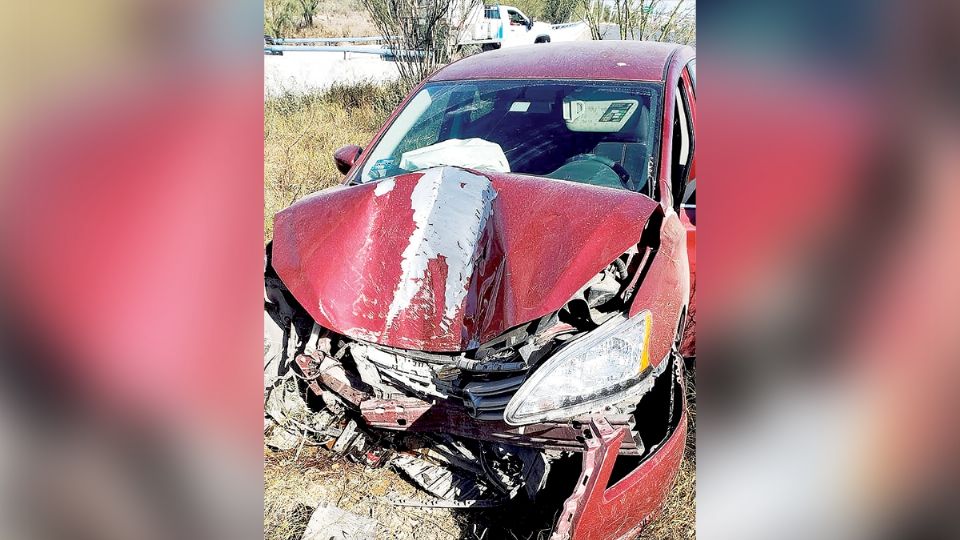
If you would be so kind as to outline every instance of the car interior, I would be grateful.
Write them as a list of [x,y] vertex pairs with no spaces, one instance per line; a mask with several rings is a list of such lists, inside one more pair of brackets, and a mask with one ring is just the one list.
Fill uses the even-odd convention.
[[[469,117],[470,111],[448,113],[446,123],[450,132],[441,132],[441,138],[478,138],[500,144],[513,171],[641,192],[645,192],[649,182],[651,151],[646,143],[650,138],[650,96],[628,95],[637,105],[619,130],[611,132],[601,131],[573,131],[563,115],[566,88],[551,86],[504,89],[485,101],[494,104],[491,110],[476,118]],[[594,91],[595,98],[606,103],[613,99],[626,97],[622,91],[612,92]]]

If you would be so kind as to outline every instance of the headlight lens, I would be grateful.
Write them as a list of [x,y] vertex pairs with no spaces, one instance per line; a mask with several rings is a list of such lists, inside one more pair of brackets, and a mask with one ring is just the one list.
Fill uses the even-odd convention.
[[505,421],[513,426],[566,418],[594,410],[620,400],[623,393],[639,385],[642,373],[649,365],[648,348],[652,319],[649,310],[629,319],[619,317],[605,323],[584,337],[571,343],[547,361],[524,383],[506,406]]

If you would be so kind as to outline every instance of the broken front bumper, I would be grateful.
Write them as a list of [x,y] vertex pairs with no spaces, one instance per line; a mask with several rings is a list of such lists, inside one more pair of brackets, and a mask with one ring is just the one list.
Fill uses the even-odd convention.
[[614,428],[602,417],[593,418],[585,431],[586,450],[583,454],[582,471],[573,494],[564,502],[563,511],[550,538],[554,540],[605,540],[633,538],[658,512],[674,481],[682,458],[686,434],[686,415],[684,412],[678,427],[660,448],[631,472],[611,485],[610,481],[627,431],[622,427]]
[[481,441],[500,442],[520,447],[578,453],[582,454],[582,469],[573,493],[565,502],[551,539],[608,539],[631,538],[656,514],[672,485],[682,458],[686,434],[686,420],[682,373],[679,366],[674,370],[677,389],[670,392],[678,399],[679,420],[667,437],[652,448],[644,449],[642,440],[635,436],[635,416],[631,414],[598,415],[578,421],[541,423],[523,426],[511,426],[502,421],[480,420],[470,416],[464,407],[446,401],[430,402],[413,397],[397,399],[378,399],[355,386],[340,363],[303,354],[295,358],[298,369],[314,394],[332,392],[355,409],[368,427],[382,430],[429,433],[442,433]]

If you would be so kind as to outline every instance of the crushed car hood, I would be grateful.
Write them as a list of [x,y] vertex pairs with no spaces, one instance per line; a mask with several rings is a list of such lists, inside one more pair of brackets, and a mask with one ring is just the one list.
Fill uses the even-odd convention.
[[508,174],[481,173],[455,167],[440,167],[367,184],[332,188],[303,199],[275,216],[272,266],[293,295],[320,325],[347,336],[392,347],[437,352],[469,350],[513,327],[560,309],[585,283],[638,241],[657,203],[641,194],[556,180]]

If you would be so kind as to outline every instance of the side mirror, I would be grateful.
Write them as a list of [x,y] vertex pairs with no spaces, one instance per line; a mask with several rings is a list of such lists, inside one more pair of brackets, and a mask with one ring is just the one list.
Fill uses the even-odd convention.
[[533,19],[532,18],[527,21],[527,25],[526,25],[528,30],[532,30],[534,23]]
[[343,174],[347,174],[356,162],[361,154],[362,152],[362,148],[356,145],[347,145],[335,151],[333,157],[338,170]]

